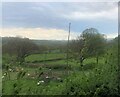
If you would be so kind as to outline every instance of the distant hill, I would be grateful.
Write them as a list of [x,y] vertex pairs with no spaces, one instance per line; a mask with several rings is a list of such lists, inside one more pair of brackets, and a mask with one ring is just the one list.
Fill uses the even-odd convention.
[[[31,39],[34,43],[40,46],[42,45],[43,46],[55,46],[53,45],[57,46],[61,46],[62,44],[62,46],[67,45],[67,40],[35,40]],[[13,38],[15,37],[2,37],[2,44],[7,43],[9,41]],[[106,40],[108,41],[108,42],[114,39],[115,38],[110,38]]]
[[49,46],[60,45],[66,45],[67,41],[65,40],[31,40],[38,45],[45,45]]
[[[50,46],[52,46],[56,45],[54,46],[66,45],[67,43],[67,41],[65,40],[33,40],[32,38],[32,41],[36,44],[40,46],[41,45],[47,46],[45,45]],[[8,42],[9,41],[15,37],[2,37],[2,44],[4,44]]]

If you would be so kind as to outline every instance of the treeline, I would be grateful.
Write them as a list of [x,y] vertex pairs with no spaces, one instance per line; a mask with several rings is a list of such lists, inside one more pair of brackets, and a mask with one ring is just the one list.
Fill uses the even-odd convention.
[[31,54],[36,52],[39,48],[36,44],[33,43],[30,39],[26,38],[23,38],[15,37],[13,38],[9,38],[9,41],[5,42],[4,44],[3,42],[2,49],[2,53],[5,54],[6,53],[12,56],[13,55],[15,55],[17,60],[18,61],[22,63],[23,62],[24,62],[25,57]]
[[57,41],[40,40],[32,40],[28,38],[12,37],[3,37],[2,40],[2,53],[3,55],[8,54],[11,56],[16,56],[16,61],[21,62],[19,63],[23,63],[25,61],[25,57],[26,57],[32,54],[50,53],[62,53],[66,51],[67,42],[65,41],[58,41],[61,43],[57,44],[59,42]]
[[[53,52],[51,51],[56,52],[64,52],[65,48],[66,50],[67,41],[65,40],[36,40],[30,39],[32,42],[39,46],[39,53],[44,53],[44,51]],[[21,37],[2,37],[2,43],[3,45],[15,38],[19,38]],[[22,39],[24,39],[24,38],[20,38]]]
[[[114,39],[110,41],[107,41],[106,36],[102,34],[99,33],[97,29],[93,28],[91,28],[83,31],[77,38],[78,39],[72,40],[70,42],[68,48],[67,47],[67,41],[63,41],[43,40],[30,40],[29,38],[11,37],[3,37],[2,40],[2,51],[3,55],[7,53],[8,54],[12,55],[16,55],[16,57],[17,61],[24,62],[25,57],[31,54],[36,53],[64,53],[68,53],[71,58],[72,55],[72,58],[76,59],[78,61],[82,64],[85,59],[91,57],[96,57],[96,62],[98,63],[99,56],[104,55],[107,50],[112,44],[116,44],[117,38]],[[68,49],[70,50],[67,50]]]
[[[10,38],[6,41],[3,41],[2,47],[3,51],[3,55],[8,54],[12,57],[14,54],[16,57],[16,61],[21,63],[19,65],[23,64],[25,57],[31,54],[36,53],[43,53],[58,52],[56,53],[64,52],[68,54],[68,56],[72,57],[75,61],[76,62],[80,63],[80,67],[82,71],[82,74],[76,73],[78,72],[72,74],[62,83],[58,86],[52,84],[50,88],[51,92],[48,91],[49,86],[45,92],[45,94],[47,94],[46,92],[53,94],[56,94],[56,92],[61,91],[58,93],[66,95],[90,95],[94,97],[98,97],[109,96],[113,95],[120,96],[120,90],[119,92],[120,84],[120,80],[119,82],[120,77],[119,64],[119,48],[120,44],[119,40],[119,36],[109,41],[107,40],[105,35],[99,33],[97,29],[93,28],[88,28],[90,29],[85,29],[75,40],[71,40],[69,44],[65,43],[57,45],[51,43],[52,45],[49,44],[49,46],[44,43],[36,42],[27,38],[23,38],[15,37]],[[96,58],[95,68],[89,73],[85,74],[85,72],[83,68],[85,64],[83,64],[85,59],[90,58],[92,58],[90,57]],[[100,57],[104,59],[102,63],[98,61]],[[60,48],[62,49],[60,52]],[[8,63],[11,62],[10,60]]]

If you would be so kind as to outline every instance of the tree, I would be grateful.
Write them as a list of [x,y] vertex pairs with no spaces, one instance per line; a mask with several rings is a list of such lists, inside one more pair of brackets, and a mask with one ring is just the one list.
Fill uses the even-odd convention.
[[[93,28],[88,29],[84,30],[80,36],[72,43],[74,43],[73,46],[75,47],[74,50],[76,53],[77,57],[78,57],[81,64],[82,66],[84,59],[85,59],[89,57],[96,57],[97,64],[98,62],[98,58],[102,53],[103,55],[105,48],[104,50],[105,46],[105,40],[104,35],[99,34],[97,29]],[[76,48],[78,49],[75,49]]]
[[3,53],[7,53],[11,55],[16,55],[17,62],[18,60],[20,63],[24,62],[26,55],[27,57],[30,53],[31,54],[38,49],[38,46],[32,42],[32,41],[27,38],[22,38],[17,37],[13,38],[7,42],[7,43],[3,45]]

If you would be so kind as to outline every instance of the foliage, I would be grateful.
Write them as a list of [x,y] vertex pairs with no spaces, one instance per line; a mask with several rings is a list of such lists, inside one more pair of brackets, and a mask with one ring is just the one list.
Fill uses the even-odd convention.
[[34,52],[33,51],[37,49],[38,48],[36,44],[35,46],[34,42],[33,44],[32,41],[27,38],[22,38],[15,37],[15,38],[10,39],[12,40],[8,40],[10,41],[4,44],[3,45],[3,53],[6,53],[12,55],[16,55],[17,59],[17,61],[22,62],[20,63],[24,62],[24,58],[30,54]]
[[[82,34],[81,34],[75,42],[74,40],[72,45],[78,49],[75,49],[75,59],[77,56],[77,60],[78,59],[80,63],[83,63],[83,60],[89,57],[97,57],[97,64],[98,62],[98,56],[99,56],[104,53],[105,49],[104,50],[105,45],[105,41],[104,36],[98,33],[97,29],[93,28],[88,29],[84,30]],[[74,52],[74,47],[73,50]]]
[[[71,57],[68,62],[71,68],[67,72],[65,69],[67,65],[66,64],[66,59],[63,58],[67,57],[65,53],[58,54],[60,53],[54,53],[52,52],[48,54],[47,53],[46,60],[52,60],[44,62],[47,63],[42,62],[34,63],[31,62],[38,60],[44,60],[44,54],[34,54],[30,55],[25,58],[25,62],[29,61],[29,63],[25,63],[25,65],[19,65],[19,62],[13,62],[16,57],[12,57],[8,55],[4,55],[3,58],[3,64],[5,64],[5,66],[3,69],[3,74],[2,78],[3,78],[2,82],[3,86],[3,95],[69,95],[82,96],[99,97],[115,95],[116,96],[120,96],[118,92],[118,88],[119,84],[118,75],[119,71],[118,70],[118,37],[113,40],[108,42],[106,46],[104,43],[105,43],[103,36],[101,36],[95,29],[89,30],[91,29],[87,29],[81,36],[82,38],[77,39],[74,44],[71,48],[69,54],[70,52],[69,56],[76,55],[77,61],[75,58]],[[10,68],[12,71],[8,73],[12,76],[11,77],[8,81],[6,78],[7,77],[5,74],[7,70],[8,72]],[[83,64],[79,67],[80,62],[79,58],[81,56],[85,57]],[[99,58],[99,62],[97,64],[96,61],[96,56],[100,57]],[[58,58],[62,58],[64,59],[54,61]],[[34,68],[29,67],[31,63],[34,67]],[[14,71],[17,67],[18,71]],[[23,68],[23,70],[22,70],[18,68]],[[97,44],[101,44],[102,45],[97,45]],[[93,40],[97,40],[96,42]],[[38,65],[37,67],[34,65]],[[67,74],[69,71],[69,75]],[[104,44],[105,48],[103,46]]]

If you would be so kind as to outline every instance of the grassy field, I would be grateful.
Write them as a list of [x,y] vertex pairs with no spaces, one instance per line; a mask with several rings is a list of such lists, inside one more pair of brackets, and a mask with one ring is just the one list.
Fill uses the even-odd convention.
[[64,53],[56,53],[58,54],[54,53],[49,53],[51,54],[33,54],[25,58],[25,61],[28,62],[37,62],[41,61],[50,60],[61,59],[65,59],[66,58],[66,54]]
[[[64,94],[65,96],[67,92],[72,94],[69,95],[74,95],[74,92],[71,92],[71,87],[76,86],[80,86],[79,89],[77,89],[73,90],[78,93],[78,92],[84,95],[84,93],[88,93],[87,92],[92,86],[94,92],[96,91],[95,88],[97,84],[102,84],[100,83],[106,82],[106,78],[103,76],[107,76],[107,75],[106,71],[111,69],[109,67],[107,64],[105,66],[105,57],[100,57],[99,60],[98,65],[96,62],[96,58],[89,58],[85,59],[83,63],[83,67],[81,67],[79,62],[78,62],[73,59],[69,59],[68,64],[66,59],[63,59],[67,56],[64,53],[60,54],[51,53],[46,55],[44,54],[34,54],[27,57],[26,57],[24,65],[17,66],[16,64],[11,64],[13,65],[9,68],[16,70],[17,71],[12,71],[8,72],[10,70],[3,69],[3,76],[7,71],[7,73],[6,77],[5,75],[2,82],[3,90],[3,95],[8,95],[12,94],[17,95],[28,95],[26,94],[35,95],[59,95]],[[25,71],[25,75],[23,77],[19,77],[20,72],[24,73]],[[80,88],[83,88],[84,91],[78,91],[76,90],[80,90]],[[109,69],[103,70],[103,67],[106,67]],[[61,58],[61,60],[57,60],[55,59]],[[51,60],[49,61],[41,61],[43,60]],[[40,77],[39,75],[42,73],[42,74]],[[9,78],[8,76],[9,74]]]

